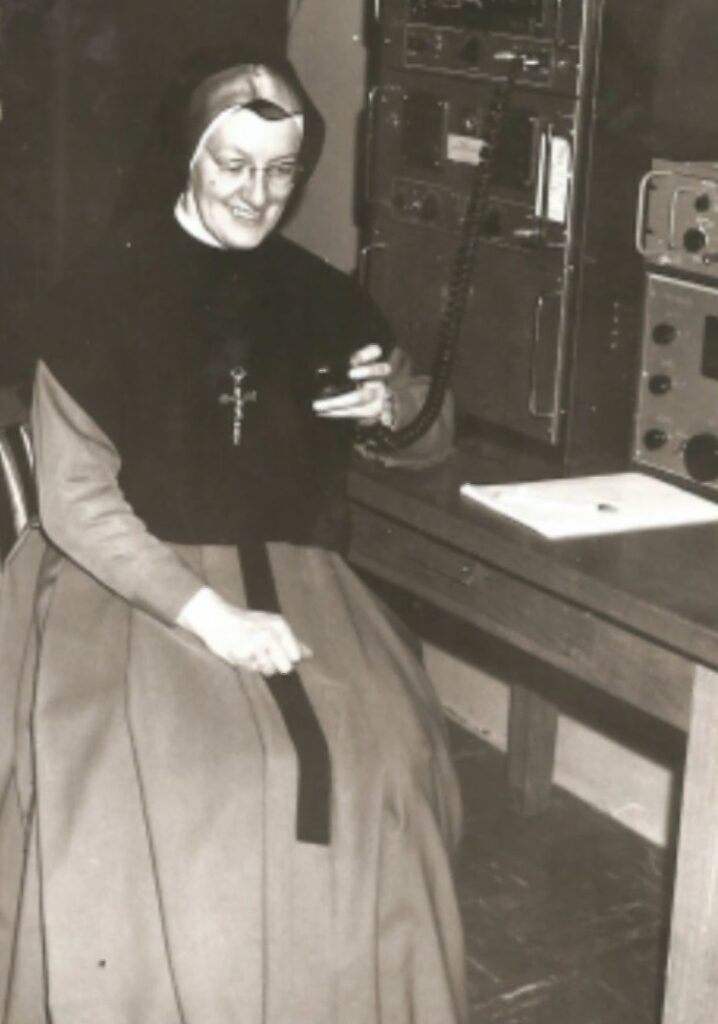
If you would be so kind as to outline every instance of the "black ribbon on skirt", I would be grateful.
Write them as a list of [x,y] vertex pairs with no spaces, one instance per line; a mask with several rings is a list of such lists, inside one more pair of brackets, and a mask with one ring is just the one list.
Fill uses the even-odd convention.
[[[298,673],[293,671],[287,674],[275,674],[262,677],[279,709],[297,754],[299,775],[296,814],[295,834],[298,841],[320,845],[329,845],[331,837],[330,817],[332,781],[329,748],[317,716]],[[248,608],[281,614],[280,604],[266,544],[262,539],[243,539],[238,548]]]

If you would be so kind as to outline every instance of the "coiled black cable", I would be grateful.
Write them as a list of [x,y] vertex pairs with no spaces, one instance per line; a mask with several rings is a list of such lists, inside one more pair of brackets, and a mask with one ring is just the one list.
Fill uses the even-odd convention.
[[399,429],[393,430],[381,425],[371,426],[364,436],[363,443],[370,450],[378,453],[396,451],[411,445],[428,432],[439,416],[443,406],[458,347],[461,329],[465,314],[470,285],[490,196],[496,148],[504,117],[504,113],[517,76],[523,68],[523,60],[519,54],[511,62],[508,75],[495,86],[485,121],[481,157],[475,170],[449,279],[447,300],[442,311],[437,334],[437,349],[431,374],[431,382],[422,407],[412,421]]

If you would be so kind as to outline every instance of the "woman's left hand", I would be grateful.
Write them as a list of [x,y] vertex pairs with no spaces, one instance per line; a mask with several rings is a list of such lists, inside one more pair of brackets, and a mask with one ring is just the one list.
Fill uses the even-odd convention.
[[382,351],[379,345],[373,343],[355,352],[350,359],[349,379],[356,382],[356,386],[353,390],[331,397],[316,399],[313,403],[313,410],[321,417],[336,419],[353,419],[366,426],[381,422],[390,426],[393,412],[393,396],[387,380],[392,371],[390,364],[382,359]]

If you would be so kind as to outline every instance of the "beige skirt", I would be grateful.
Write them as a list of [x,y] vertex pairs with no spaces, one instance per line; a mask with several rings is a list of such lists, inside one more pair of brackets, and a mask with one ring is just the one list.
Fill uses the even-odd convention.
[[[168,627],[113,594],[30,532],[5,568],[0,604],[0,1018],[4,1024],[451,1024],[464,1020],[462,936],[449,859],[459,826],[459,796],[444,740],[440,708],[425,674],[372,595],[338,555],[319,550],[272,544],[270,553],[283,614],[314,653],[299,672],[328,742],[332,765],[331,842],[325,847],[295,841],[297,758],[278,708],[260,675],[229,668],[181,629]],[[206,582],[234,602],[243,603],[241,566],[233,548],[177,549]]]

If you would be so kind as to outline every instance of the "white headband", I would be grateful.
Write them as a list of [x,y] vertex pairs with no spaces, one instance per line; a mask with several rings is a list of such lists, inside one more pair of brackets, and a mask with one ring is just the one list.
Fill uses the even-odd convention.
[[189,164],[190,169],[192,168],[210,136],[219,125],[223,121],[231,115],[246,111],[269,123],[280,123],[284,120],[290,120],[295,126],[302,138],[304,131],[304,116],[300,113],[288,114],[286,119],[279,118],[275,120],[264,118],[245,104],[236,104],[220,111],[207,125],[200,136],[190,159]]

